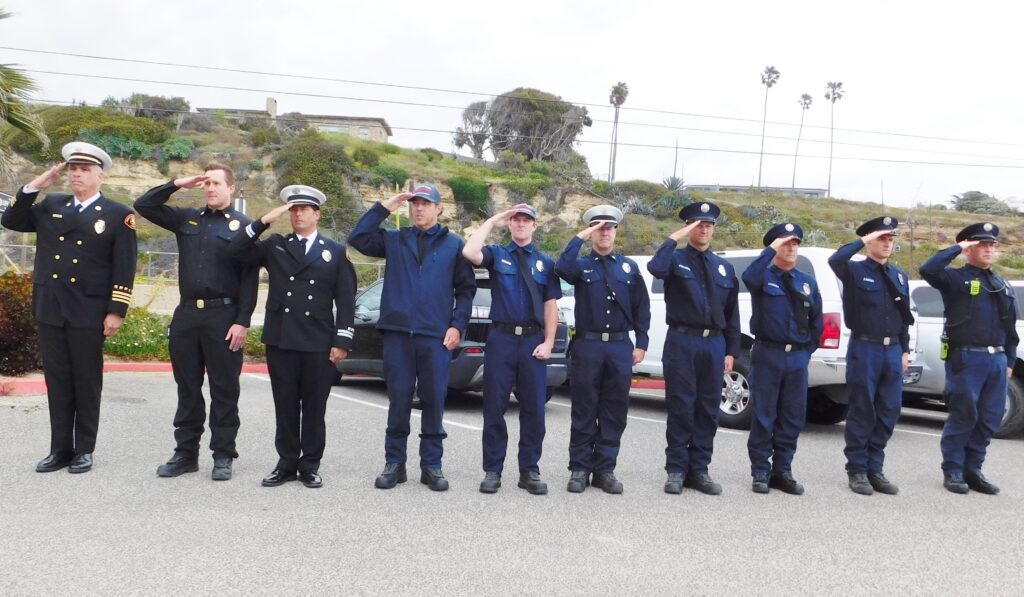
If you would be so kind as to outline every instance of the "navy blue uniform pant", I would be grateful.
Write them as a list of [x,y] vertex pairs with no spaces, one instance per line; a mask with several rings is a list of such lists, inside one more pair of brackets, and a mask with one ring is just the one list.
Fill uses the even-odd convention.
[[570,368],[571,392],[571,427],[569,451],[569,470],[602,473],[612,472],[615,468],[622,434],[626,426],[630,386],[632,379],[632,343],[628,340],[606,342],[579,338],[573,341]]
[[519,407],[520,437],[518,459],[520,471],[539,472],[539,464],[545,432],[546,362],[532,356],[533,351],[544,341],[544,335],[540,333],[522,336],[492,328],[489,333],[484,357],[483,458],[483,471],[502,473],[507,448],[508,434],[504,416],[508,406],[511,391],[514,384]]
[[754,414],[747,443],[752,475],[790,473],[799,435],[805,423],[806,415],[809,351],[800,349],[787,352],[783,349],[763,344],[755,344],[752,354],[749,383]]
[[967,351],[951,349],[945,364],[946,372],[946,395],[948,402],[948,414],[940,444],[943,459],[942,468],[944,472],[980,471],[984,462],[988,444],[1001,423],[1005,410],[1007,379],[1007,360],[1005,354]]
[[444,347],[441,338],[397,332],[385,331],[383,337],[384,371],[389,400],[388,420],[385,441],[385,463],[405,463],[407,459],[407,440],[410,433],[410,417],[414,394],[419,396],[422,406],[420,444],[420,464],[422,468],[437,468],[441,466],[443,451],[443,441],[447,436],[443,426],[444,407],[447,390],[451,352]]
[[900,415],[903,388],[902,347],[898,344],[888,346],[851,338],[847,353],[847,382],[849,406],[845,430],[845,455],[847,460],[846,469],[849,474],[883,474],[885,449]]
[[267,361],[275,407],[276,419],[275,446],[279,455],[277,468],[291,472],[317,472],[324,452],[326,439],[325,410],[336,366],[329,359],[329,351],[309,352],[281,349],[275,346],[267,345]]
[[48,401],[51,429],[51,452],[63,455],[93,453],[98,427],[102,386],[104,337],[101,329],[56,326],[39,323],[38,332],[45,381],[47,386]]
[[663,351],[663,372],[666,384],[667,422],[666,470],[670,473],[694,474],[707,473],[712,458],[714,437],[717,431],[718,417],[722,395],[724,369],[725,341],[722,335],[708,337],[686,334],[669,329]]
[[237,315],[237,307],[230,305],[203,309],[182,305],[176,308],[170,327],[168,345],[178,392],[178,404],[174,419],[176,451],[196,456],[206,420],[205,401],[202,392],[204,375],[210,379],[210,448],[215,458],[221,457],[238,458],[235,442],[239,427],[238,402],[240,390],[239,381],[244,351],[231,351],[225,338]]

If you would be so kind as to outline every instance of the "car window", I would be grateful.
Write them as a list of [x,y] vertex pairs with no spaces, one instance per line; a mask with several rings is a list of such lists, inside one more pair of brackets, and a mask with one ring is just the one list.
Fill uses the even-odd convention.
[[[757,259],[757,255],[749,256],[723,256],[734,266],[739,283],[739,292],[743,293],[748,291],[742,279],[741,275],[751,263]],[[814,268],[811,262],[806,257],[798,256],[797,263],[797,269],[809,274],[813,277],[815,276]],[[664,294],[664,280],[655,278],[650,289],[652,294]]]
[[936,289],[930,286],[920,286],[912,290],[911,295],[912,302],[916,306],[918,315],[922,317],[942,317],[944,313],[944,307],[940,292]]
[[491,286],[489,277],[483,276],[478,276],[476,279],[477,290],[474,296],[472,304],[477,307],[491,307]]
[[1015,295],[1016,307],[1017,311],[1018,319],[1024,318],[1024,310],[1021,309],[1024,307],[1024,286],[1018,285],[1012,285],[1013,290]]
[[380,308],[383,283],[378,281],[366,289],[355,301],[355,306],[357,309],[361,308],[367,311],[378,311]]
[[559,278],[561,291],[563,297],[574,297],[574,286],[565,281]]

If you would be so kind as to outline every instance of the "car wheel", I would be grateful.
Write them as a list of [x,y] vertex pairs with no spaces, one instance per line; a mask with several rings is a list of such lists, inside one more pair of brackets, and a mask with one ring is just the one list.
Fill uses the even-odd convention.
[[1002,439],[1014,436],[1020,433],[1024,428],[1024,382],[1019,378],[1013,377],[1008,380],[1007,386],[1006,409],[1000,428],[995,432],[994,437]]
[[820,425],[833,425],[843,421],[846,417],[848,410],[848,404],[839,403],[833,400],[829,397],[827,392],[821,391],[812,391],[808,393],[807,410],[806,416],[807,422]]
[[732,372],[724,373],[724,379],[719,416],[719,422],[721,426],[734,429],[749,429],[751,425],[753,406],[750,400],[749,371],[749,355],[743,355],[735,360]]

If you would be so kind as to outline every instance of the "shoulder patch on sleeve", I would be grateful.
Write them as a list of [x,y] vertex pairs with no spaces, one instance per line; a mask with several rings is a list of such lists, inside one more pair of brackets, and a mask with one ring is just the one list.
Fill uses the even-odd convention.
[[125,217],[124,222],[125,226],[132,230],[136,230],[136,221],[134,213],[130,213]]

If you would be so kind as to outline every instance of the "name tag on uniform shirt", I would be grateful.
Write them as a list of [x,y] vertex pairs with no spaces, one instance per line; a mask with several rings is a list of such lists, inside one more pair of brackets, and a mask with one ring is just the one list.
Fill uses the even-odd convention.
[[692,271],[693,270],[689,267],[685,265],[680,264],[677,266],[688,271]]

